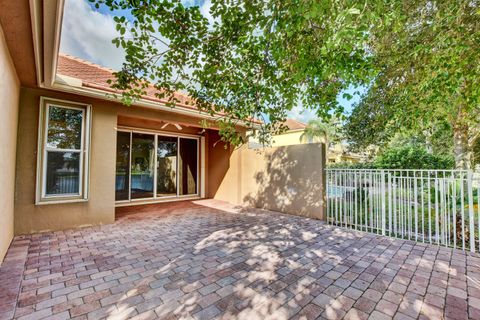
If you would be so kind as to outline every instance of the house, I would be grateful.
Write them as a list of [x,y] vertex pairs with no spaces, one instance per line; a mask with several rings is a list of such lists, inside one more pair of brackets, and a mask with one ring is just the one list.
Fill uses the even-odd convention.
[[[272,141],[272,147],[286,146],[299,144],[316,143],[323,142],[324,138],[315,138],[310,141],[302,137],[307,126],[306,124],[297,120],[289,118],[282,124],[288,128],[285,132],[273,136]],[[327,164],[344,162],[353,163],[357,163],[365,161],[366,157],[360,154],[351,152],[347,150],[347,144],[343,142],[339,142],[337,143],[329,143],[329,146],[327,154]],[[249,142],[250,148],[261,148],[262,146],[254,138]]]
[[292,145],[301,143],[305,143],[309,142],[302,138],[304,131],[307,126],[306,124],[294,119],[289,118],[282,124],[288,128],[284,133],[280,134],[274,135],[272,139],[272,146],[277,146]]
[[[59,52],[64,0],[18,0],[2,2],[0,13],[0,96],[2,100],[2,116],[0,122],[0,263],[15,235],[113,223],[117,207],[161,202],[212,198],[319,217],[322,204],[322,166],[315,163],[324,156],[321,146],[311,146],[310,157],[302,157],[305,152],[301,147],[294,150],[272,150],[268,159],[252,154],[246,155],[221,142],[215,121],[219,115],[211,115],[199,112],[189,101],[188,97],[180,93],[175,97],[180,101],[173,109],[156,97],[152,88],[147,89],[147,95],[130,106],[123,105],[114,96],[106,81],[112,78],[112,70]],[[280,204],[271,188],[260,185],[268,183],[268,174],[275,168],[297,179],[294,186],[269,184],[286,194]],[[308,196],[309,189],[318,197],[309,208],[299,197]],[[287,173],[283,161],[290,160],[291,164]],[[246,124],[240,124],[237,129],[242,133]],[[298,199],[292,202],[293,187]],[[305,170],[298,170],[297,164],[302,165]],[[251,169],[252,163],[256,163],[256,170]],[[200,124],[207,122],[208,128]]]
[[348,145],[344,142],[339,142],[337,143],[333,143],[329,144],[328,152],[327,157],[327,164],[340,163],[358,163],[366,161],[367,158],[365,154],[356,153],[348,151]]
[[[60,230],[72,227],[110,223],[114,221],[115,207],[148,203],[213,197],[220,184],[232,150],[218,141],[219,135],[213,121],[215,117],[201,113],[193,106],[187,104],[188,97],[178,93],[179,104],[174,108],[168,107],[150,91],[145,97],[130,107],[121,104],[112,96],[106,80],[112,77],[112,70],[69,56],[58,53],[63,1],[3,1],[0,13],[0,67],[2,71],[0,81],[0,93],[3,103],[3,115],[0,119],[1,152],[0,193],[0,262],[14,234],[22,234],[48,230]],[[212,121],[210,127],[203,130],[200,120]]]

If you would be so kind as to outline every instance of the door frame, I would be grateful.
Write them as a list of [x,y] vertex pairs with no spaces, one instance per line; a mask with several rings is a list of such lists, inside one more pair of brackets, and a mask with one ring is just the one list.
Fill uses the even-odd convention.
[[[205,180],[204,182],[205,175],[203,171],[205,167],[204,160],[205,140],[203,136],[190,134],[176,133],[167,131],[147,129],[123,126],[118,126],[115,132],[126,132],[130,133],[129,164],[128,200],[123,200],[115,201],[116,206],[150,203],[185,200],[188,199],[197,199],[204,195]],[[154,135],[154,153],[155,157],[154,162],[154,166],[153,197],[131,199],[131,186],[132,140],[132,134],[134,133],[147,134]],[[177,148],[176,195],[172,196],[167,196],[157,197],[157,160],[158,136],[165,136],[177,138]],[[197,158],[196,187],[196,194],[180,195],[179,192],[179,176],[178,171],[179,167],[180,143],[180,138],[193,139],[197,141],[197,148],[196,152]]]

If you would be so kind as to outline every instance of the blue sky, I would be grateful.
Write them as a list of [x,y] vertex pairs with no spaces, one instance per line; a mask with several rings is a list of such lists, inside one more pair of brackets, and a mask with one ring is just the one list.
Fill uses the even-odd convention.
[[[97,10],[88,0],[66,0],[61,40],[60,51],[113,69],[120,69],[124,58],[124,54],[123,50],[115,47],[110,41],[118,35],[113,18],[113,13],[105,7],[101,7]],[[289,116],[298,120],[305,122],[316,116],[311,110],[303,111],[301,105],[290,112]],[[211,0],[184,0],[185,5],[198,5],[201,11],[209,20],[213,19],[209,13],[209,9],[211,5]],[[346,113],[350,112],[353,104],[359,100],[358,95],[349,101],[343,98],[341,93],[337,99],[344,108]],[[364,92],[366,88],[350,88],[346,92],[352,94],[357,90]],[[128,10],[121,13],[128,17]]]

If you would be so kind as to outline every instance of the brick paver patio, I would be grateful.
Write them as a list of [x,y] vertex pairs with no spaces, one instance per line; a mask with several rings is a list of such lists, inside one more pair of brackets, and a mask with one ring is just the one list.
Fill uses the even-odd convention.
[[444,248],[352,231],[326,225],[320,221],[259,210],[236,210],[223,203],[211,201],[199,201],[130,209],[122,213],[113,225],[16,237],[0,270],[0,319],[70,319],[132,318],[139,319],[180,319],[187,318],[210,319],[218,318],[229,319],[390,319],[480,319],[480,256]]

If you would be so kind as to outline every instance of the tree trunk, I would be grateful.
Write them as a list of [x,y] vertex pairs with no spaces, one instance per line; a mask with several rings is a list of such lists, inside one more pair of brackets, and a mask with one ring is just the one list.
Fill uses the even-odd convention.
[[454,149],[455,163],[456,169],[470,169],[471,167],[472,153],[468,141],[468,126],[464,124],[457,124],[453,127],[454,139]]

